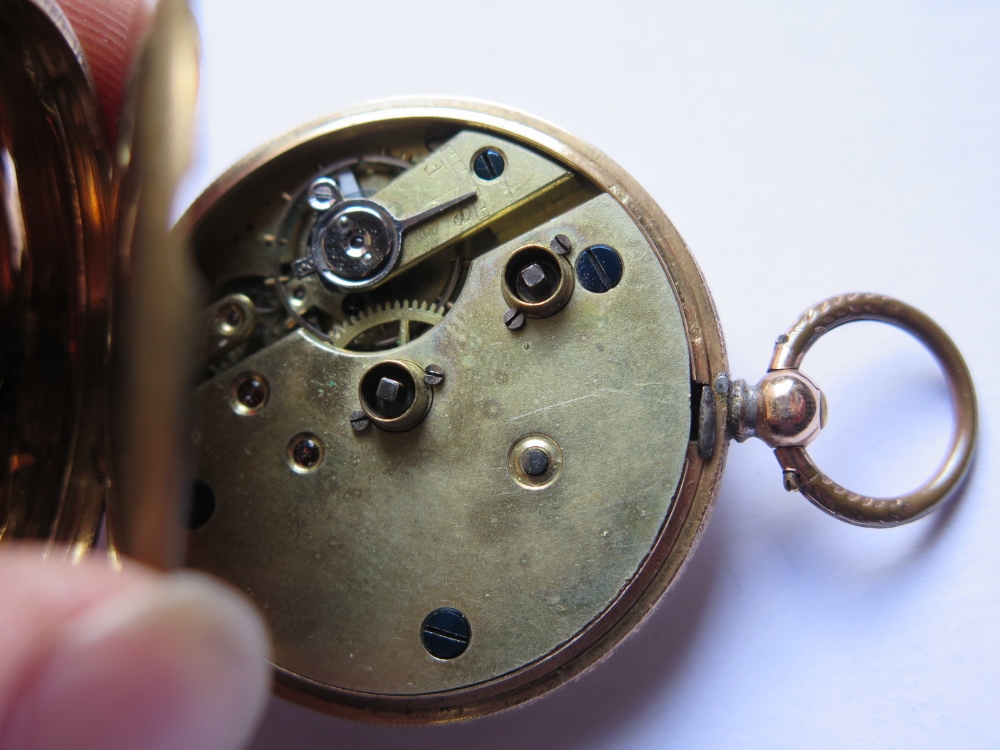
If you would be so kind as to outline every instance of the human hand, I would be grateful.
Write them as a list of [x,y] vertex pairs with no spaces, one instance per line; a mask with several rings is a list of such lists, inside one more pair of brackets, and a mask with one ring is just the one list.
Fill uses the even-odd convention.
[[[264,625],[253,607],[234,590],[203,575],[188,572],[163,574],[130,561],[118,572],[98,556],[73,566],[62,562],[58,553],[44,561],[41,546],[7,546],[0,554],[0,747],[4,750],[193,750],[233,750],[246,743],[266,703],[270,676],[267,660],[268,645]],[[147,11],[141,0],[61,0],[92,67],[111,139],[115,133],[132,43],[141,32]]]
[[266,633],[258,615],[235,591],[202,575],[186,572],[162,575],[133,562],[117,572],[97,556],[74,566],[58,560],[43,560],[41,547],[29,545],[0,552],[0,746],[6,750],[156,750],[235,749],[245,744],[265,704],[269,679]]

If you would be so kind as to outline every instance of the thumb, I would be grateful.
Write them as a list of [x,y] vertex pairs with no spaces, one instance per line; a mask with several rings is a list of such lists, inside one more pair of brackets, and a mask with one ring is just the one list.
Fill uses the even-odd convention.
[[242,746],[249,738],[265,704],[269,679],[266,635],[259,616],[237,593],[205,576],[192,573],[161,575],[134,565],[118,573],[97,559],[75,566],[41,560],[39,548],[0,553],[0,746],[8,750],[52,750],[72,747],[81,750],[189,750],[196,748],[231,750]]

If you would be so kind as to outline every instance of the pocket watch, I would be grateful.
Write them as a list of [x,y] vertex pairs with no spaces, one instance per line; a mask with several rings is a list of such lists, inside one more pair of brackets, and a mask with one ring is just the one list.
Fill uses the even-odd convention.
[[[186,160],[197,67],[195,30],[182,0],[161,1],[137,72],[124,136],[115,154],[104,146],[82,56],[58,10],[46,0],[15,0],[0,10],[4,190],[2,439],[5,452],[2,538],[42,538],[78,557],[93,547],[105,509],[110,557],[200,568],[233,583],[257,604],[272,630],[277,693],[325,711],[378,722],[429,723],[485,715],[540,696],[595,664],[636,628],[677,578],[697,543],[716,500],[729,442],[757,437],[773,448],[783,485],[841,521],[886,528],[921,518],[952,496],[969,467],[976,437],[977,405],[969,370],[948,335],[915,307],[880,294],[848,293],[816,303],[777,338],[767,370],[756,385],[730,376],[720,324],[707,286],[689,249],[652,197],[605,155],[555,126],[501,106],[465,100],[395,100],[366,105],[295,130],[246,157],[206,190],[169,234],[166,230],[171,196]],[[888,322],[916,336],[941,363],[952,395],[955,427],[945,460],[919,490],[895,498],[872,498],[850,491],[823,473],[806,451],[826,421],[826,398],[801,368],[808,349],[827,331],[857,319]]]

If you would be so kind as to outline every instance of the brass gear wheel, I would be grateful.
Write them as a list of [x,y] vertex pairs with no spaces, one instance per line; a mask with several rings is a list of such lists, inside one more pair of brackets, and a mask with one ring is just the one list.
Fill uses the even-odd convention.
[[397,300],[368,309],[340,324],[334,326],[330,333],[335,346],[342,349],[381,350],[389,349],[404,345],[442,321],[446,308],[424,301],[401,301]]

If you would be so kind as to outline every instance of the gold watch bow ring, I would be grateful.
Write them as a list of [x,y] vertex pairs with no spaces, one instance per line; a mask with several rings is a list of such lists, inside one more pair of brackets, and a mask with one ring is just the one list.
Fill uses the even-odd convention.
[[[197,71],[196,32],[183,0],[161,1],[134,74],[120,145],[109,149],[82,52],[56,6],[48,0],[7,0],[0,8],[0,92],[2,355],[2,539],[48,539],[50,554],[85,555],[94,544],[105,513],[110,558],[130,556],[164,567],[182,564],[212,572],[245,591],[264,613],[272,632],[277,691],[321,710],[373,721],[427,723],[484,715],[539,696],[595,664],[639,624],[672,584],[696,545],[717,496],[729,441],[757,437],[773,448],[784,485],[842,521],[865,526],[894,527],[930,513],[956,491],[971,463],[978,410],[969,371],[952,341],[932,320],[906,303],[878,294],[850,293],[824,300],[805,312],[777,340],[767,371],[756,385],[730,378],[718,316],[694,258],[664,213],[632,178],[598,151],[554,126],[499,106],[452,100],[393,101],[362,107],[291,132],[247,157],[206,190],[171,233],[166,231],[173,189],[187,162]],[[811,345],[832,328],[856,320],[886,321],[915,335],[941,363],[953,400],[954,429],[946,457],[931,479],[904,497],[874,498],[851,492],[823,473],[806,451],[826,422],[826,398],[800,367]],[[178,514],[176,497],[192,498]]]

